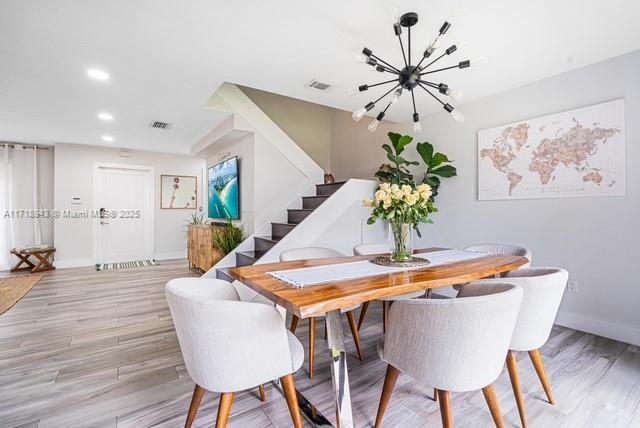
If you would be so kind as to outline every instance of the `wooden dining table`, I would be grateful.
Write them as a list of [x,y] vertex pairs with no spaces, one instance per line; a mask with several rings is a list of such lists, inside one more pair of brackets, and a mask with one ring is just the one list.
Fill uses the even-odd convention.
[[[396,296],[421,290],[425,290],[465,283],[483,278],[494,277],[517,268],[529,262],[525,257],[487,254],[473,259],[430,266],[374,276],[327,282],[298,288],[270,275],[270,272],[352,262],[371,259],[376,256],[355,256],[292,261],[261,264],[232,268],[229,273],[235,278],[299,318],[326,316],[327,339],[331,361],[332,382],[336,407],[336,419],[339,427],[346,428],[353,426],[353,421],[343,329],[340,314],[340,309],[378,299]],[[309,421],[316,426],[332,426],[330,422],[317,410],[307,398],[298,392],[299,406]],[[415,251],[428,259],[428,253],[443,250],[445,248],[429,248]]]

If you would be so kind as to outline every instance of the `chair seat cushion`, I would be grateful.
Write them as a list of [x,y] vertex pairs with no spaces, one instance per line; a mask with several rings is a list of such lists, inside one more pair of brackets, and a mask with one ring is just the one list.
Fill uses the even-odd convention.
[[287,330],[287,335],[289,346],[291,358],[292,367],[295,373],[302,365],[304,360],[304,351],[303,347],[301,343],[294,334]]

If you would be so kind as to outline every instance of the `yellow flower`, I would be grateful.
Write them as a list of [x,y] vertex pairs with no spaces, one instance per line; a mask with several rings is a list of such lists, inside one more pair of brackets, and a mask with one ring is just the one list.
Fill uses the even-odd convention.
[[389,193],[391,189],[389,188],[391,187],[389,183],[381,183],[379,187],[379,188],[385,192]]
[[404,199],[407,204],[407,205],[411,206],[415,205],[417,201],[417,197],[413,194],[407,194]]
[[392,198],[390,196],[386,196],[383,201],[384,207],[384,208],[388,208],[392,203]]
[[365,199],[367,200],[363,200],[363,207],[368,208],[372,208],[376,205],[375,204],[373,200]]
[[400,189],[398,185],[396,184],[392,184],[390,188],[390,191],[393,192],[398,192]]
[[402,199],[402,198],[404,195],[401,190],[398,190],[393,192],[392,191],[391,196],[392,198],[397,200]]
[[375,192],[375,200],[378,201],[382,201],[387,195],[383,190],[379,190]]
[[412,190],[411,186],[407,185],[402,185],[401,190],[402,191],[404,195],[409,195],[412,191]]
[[425,199],[425,200],[430,198],[432,194],[432,188],[427,184],[422,184],[418,186],[417,186],[416,190],[420,193],[421,198]]

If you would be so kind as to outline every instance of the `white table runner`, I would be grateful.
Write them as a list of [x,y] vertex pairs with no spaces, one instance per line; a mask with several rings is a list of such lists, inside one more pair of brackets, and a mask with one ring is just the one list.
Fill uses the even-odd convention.
[[343,280],[348,280],[411,270],[427,268],[487,256],[485,253],[454,249],[425,253],[414,254],[415,257],[428,259],[431,263],[425,266],[411,267],[390,267],[373,264],[367,260],[361,261],[319,266],[304,268],[267,272],[268,274],[297,288],[329,282]]

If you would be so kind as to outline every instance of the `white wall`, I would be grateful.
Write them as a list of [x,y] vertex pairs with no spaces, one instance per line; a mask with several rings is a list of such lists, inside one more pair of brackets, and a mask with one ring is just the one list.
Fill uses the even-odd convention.
[[[55,208],[62,210],[91,210],[93,201],[93,162],[119,163],[152,166],[155,170],[154,184],[155,188],[154,206],[155,220],[155,254],[157,259],[186,257],[186,222],[195,210],[176,210],[160,209],[160,174],[192,175],[198,177],[198,198],[200,207],[204,198],[205,187],[202,180],[205,164],[205,160],[184,156],[144,151],[130,151],[132,157],[119,157],[120,150],[115,148],[70,144],[55,144],[55,171],[54,182]],[[56,263],[57,267],[84,266],[93,264],[93,238],[92,219],[65,219],[59,218],[54,223],[54,240],[56,248]],[[83,205],[71,205],[71,197],[80,197]]]
[[243,92],[276,124],[326,172],[330,171],[331,114],[335,109],[317,104],[247,87],[240,87]]
[[[444,114],[438,114],[423,120],[425,132],[420,140],[428,140],[454,160],[460,176],[445,182],[437,201],[440,211],[435,217],[435,225],[424,225],[421,245],[463,246],[474,243],[492,241],[522,244],[533,250],[533,265],[566,267],[578,285],[578,293],[565,293],[558,323],[613,338],[640,345],[640,294],[639,277],[635,264],[640,258],[638,242],[640,209],[640,171],[636,162],[640,156],[640,51],[547,79],[462,106],[467,120],[460,126]],[[627,124],[627,196],[621,197],[576,198],[500,201],[477,201],[477,130],[625,97]],[[378,144],[372,145],[364,141],[354,141],[351,146],[332,145],[332,159],[346,158],[346,149],[352,157],[354,177],[367,178],[374,173],[383,157]],[[341,177],[350,175],[348,164],[344,163]],[[357,157],[368,150],[376,153]],[[366,167],[357,163],[366,158]]]

